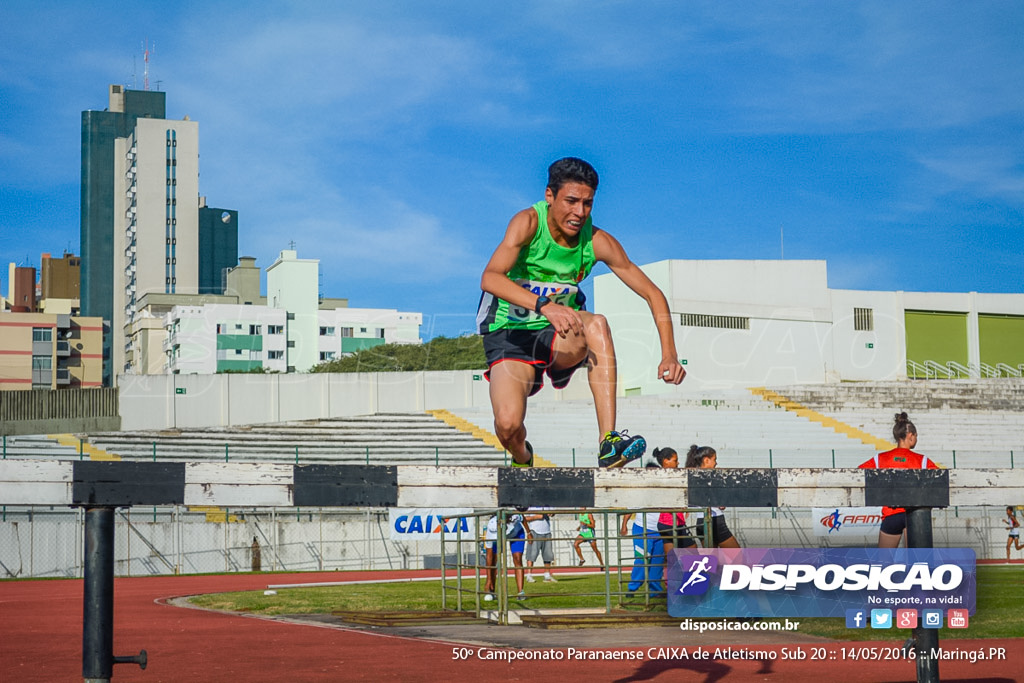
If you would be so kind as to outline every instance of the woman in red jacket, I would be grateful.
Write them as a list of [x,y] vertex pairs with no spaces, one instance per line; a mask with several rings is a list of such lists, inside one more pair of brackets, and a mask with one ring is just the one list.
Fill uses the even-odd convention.
[[[905,411],[895,415],[893,434],[898,448],[876,455],[871,459],[861,464],[860,468],[874,469],[883,468],[927,469],[938,469],[939,465],[925,456],[910,450],[916,446],[918,439],[916,428]],[[880,527],[878,548],[897,548],[904,536],[906,527],[906,514],[904,508],[882,507],[883,520]]]

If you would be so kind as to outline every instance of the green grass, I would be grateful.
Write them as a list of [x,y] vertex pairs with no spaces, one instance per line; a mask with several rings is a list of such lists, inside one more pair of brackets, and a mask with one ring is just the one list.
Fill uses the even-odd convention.
[[[370,611],[443,610],[440,581],[419,581],[278,589],[276,595],[267,596],[260,591],[213,594],[193,597],[190,601],[197,606],[211,609],[254,613],[264,615],[330,613],[336,610]],[[977,608],[967,629],[940,629],[940,641],[949,639],[1021,637],[1024,632],[1024,566],[979,566],[977,576]],[[605,576],[601,575],[575,577],[562,576],[556,583],[543,583],[538,576],[537,583],[526,584],[527,598],[522,601],[515,599],[515,582],[509,577],[508,585],[510,610],[519,607],[542,609],[572,607],[605,607]],[[800,621],[799,633],[849,641],[880,640],[903,641],[909,634],[908,630],[847,629],[843,618],[794,618],[790,621]],[[645,605],[641,599],[626,600],[620,606],[618,596],[612,596],[612,607],[633,610],[665,611],[665,601]],[[475,610],[475,581],[471,575],[463,581],[463,609]],[[447,609],[456,609],[456,582],[448,580]],[[616,576],[612,575],[612,588],[616,588]]]

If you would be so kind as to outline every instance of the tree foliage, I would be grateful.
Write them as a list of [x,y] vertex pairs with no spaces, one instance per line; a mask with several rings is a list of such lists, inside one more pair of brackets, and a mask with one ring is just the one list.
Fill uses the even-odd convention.
[[422,345],[398,344],[385,344],[362,350],[347,356],[314,366],[310,372],[346,373],[359,372],[421,371],[486,369],[486,363],[481,336],[471,335],[455,338],[437,337]]

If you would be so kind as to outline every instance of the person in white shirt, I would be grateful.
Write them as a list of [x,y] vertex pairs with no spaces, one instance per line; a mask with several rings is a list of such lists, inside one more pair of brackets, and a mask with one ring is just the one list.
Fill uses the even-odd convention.
[[533,573],[534,564],[539,555],[545,565],[544,582],[557,582],[551,573],[551,569],[554,558],[552,531],[550,515],[542,512],[542,508],[527,512],[524,516],[524,520],[528,526],[529,533],[527,538],[525,556],[527,569],[526,582],[534,582]]

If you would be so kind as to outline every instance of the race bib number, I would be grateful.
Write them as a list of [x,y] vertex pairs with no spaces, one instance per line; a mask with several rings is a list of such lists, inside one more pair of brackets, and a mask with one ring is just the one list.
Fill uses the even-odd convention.
[[[573,284],[541,282],[526,280],[516,280],[516,284],[530,291],[538,296],[548,296],[552,302],[574,308],[579,288]],[[512,322],[529,322],[545,318],[530,309],[509,305],[508,319]]]

